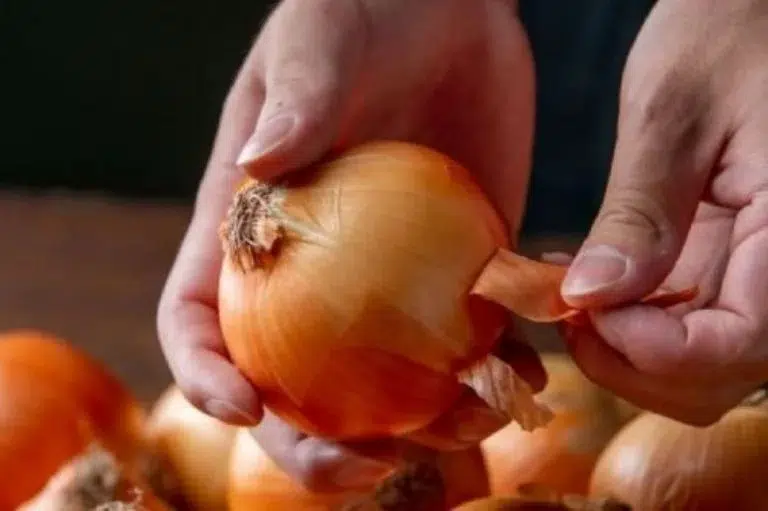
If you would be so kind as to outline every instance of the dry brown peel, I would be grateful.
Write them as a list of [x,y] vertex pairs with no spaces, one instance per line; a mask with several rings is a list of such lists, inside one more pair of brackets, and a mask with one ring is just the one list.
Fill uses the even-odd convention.
[[92,444],[88,450],[65,465],[54,475],[37,495],[19,507],[19,511],[171,511],[169,507],[153,493],[149,486],[139,481],[135,475],[128,472],[116,457],[97,444]]

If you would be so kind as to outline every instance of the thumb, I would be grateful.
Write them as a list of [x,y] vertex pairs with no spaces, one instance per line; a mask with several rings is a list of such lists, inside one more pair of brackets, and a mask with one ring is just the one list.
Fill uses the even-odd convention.
[[673,268],[681,251],[719,149],[716,139],[707,132],[710,128],[705,117],[708,108],[703,103],[705,97],[677,87],[659,87],[643,101],[640,94],[622,103],[614,158],[605,196],[597,217],[585,242],[570,267],[561,289],[564,299],[575,306],[611,306],[639,298],[657,288]]
[[361,56],[366,27],[357,1],[345,0],[316,0],[309,2],[302,0],[287,0],[276,10],[263,31],[256,50],[257,67],[265,90],[265,99],[253,134],[243,147],[237,161],[252,177],[269,178],[310,164],[329,150],[338,136],[343,101],[352,87]]

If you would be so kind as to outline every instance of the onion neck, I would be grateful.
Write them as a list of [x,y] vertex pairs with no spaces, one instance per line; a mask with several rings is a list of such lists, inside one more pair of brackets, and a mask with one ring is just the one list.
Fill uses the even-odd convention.
[[236,192],[219,232],[224,251],[231,257],[233,261],[242,271],[257,266],[264,256],[271,253],[275,245],[283,236],[281,225],[276,219],[282,194],[278,188],[263,182],[253,181],[244,186]]
[[135,502],[118,502],[118,495],[121,488],[126,485],[125,473],[117,460],[111,453],[95,445],[86,452],[65,466],[52,478],[44,489],[32,500],[20,508],[25,511],[59,510],[64,511],[83,511],[97,509],[101,511],[114,510],[129,511],[142,509],[141,502],[141,495],[137,493]]
[[246,271],[255,267],[264,266],[273,254],[278,244],[289,232],[303,241],[324,246],[332,246],[332,240],[328,235],[316,226],[286,213],[283,206],[286,194],[286,188],[254,180],[242,187],[236,192],[219,231],[219,235],[224,251],[241,271]]

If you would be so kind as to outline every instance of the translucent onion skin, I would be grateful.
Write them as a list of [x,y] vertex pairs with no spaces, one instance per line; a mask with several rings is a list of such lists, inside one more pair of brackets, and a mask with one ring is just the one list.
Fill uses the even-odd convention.
[[154,454],[162,470],[167,470],[179,488],[185,503],[190,511],[223,511],[227,509],[227,486],[230,454],[237,428],[219,421],[200,411],[190,404],[176,386],[172,384],[160,397],[151,411],[147,426],[148,436]]
[[627,419],[627,409],[608,392],[589,381],[566,354],[546,353],[541,358],[548,375],[548,384],[536,399],[546,405],[554,414],[554,418],[546,425],[533,431],[525,431],[516,423],[510,424],[484,441],[482,447],[487,462],[493,496],[527,496],[529,491],[562,494],[587,495],[592,470],[602,450]]
[[632,510],[688,510],[707,511],[768,509],[768,487],[765,470],[768,465],[768,411],[763,407],[740,406],[727,413],[719,422],[706,428],[692,427],[655,414],[643,413],[617,434],[602,454],[595,468],[590,485],[590,494],[597,497],[610,497],[627,504]]
[[[496,212],[465,169],[448,157],[421,146],[396,142],[374,142],[359,146],[299,175],[260,196],[262,210],[248,217],[242,204],[254,199],[254,182],[245,182],[222,229],[226,253],[220,277],[219,308],[222,332],[234,362],[259,389],[267,407],[307,433],[340,439],[400,435],[422,428],[450,407],[462,390],[455,373],[490,352],[504,325],[504,308],[469,294],[478,276],[498,248],[508,245],[505,229]],[[264,249],[254,254],[253,244],[232,241],[255,234]]]
[[8,332],[0,335],[0,463],[3,472],[0,478],[0,509],[13,509],[43,488],[49,478],[66,462],[79,454],[94,441],[98,441],[128,465],[140,462],[144,445],[143,428],[144,412],[129,390],[100,364],[75,347],[52,335],[40,331],[25,330]]

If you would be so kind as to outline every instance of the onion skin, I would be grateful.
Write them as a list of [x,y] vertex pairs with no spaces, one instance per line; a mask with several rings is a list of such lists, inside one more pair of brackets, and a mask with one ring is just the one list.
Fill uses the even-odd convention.
[[154,455],[162,470],[167,470],[179,488],[186,506],[192,511],[223,511],[227,509],[227,485],[230,455],[237,428],[222,422],[203,413],[190,404],[176,386],[172,384],[160,397],[151,411],[147,426],[149,440]]
[[563,504],[556,503],[540,502],[510,498],[501,498],[492,497],[469,502],[454,509],[454,511],[568,511],[571,509]]
[[[469,294],[479,274],[498,248],[508,244],[503,223],[465,169],[445,156],[420,146],[396,142],[372,142],[353,149],[259,196],[268,205],[261,216],[245,216],[246,190],[253,192],[255,183],[248,180],[240,189],[222,231],[225,251],[219,286],[219,309],[222,331],[233,361],[255,385],[268,408],[306,433],[338,439],[400,436],[422,428],[451,407],[463,390],[455,374],[491,351],[505,323],[503,307]],[[240,238],[253,234],[263,250],[253,252]]]
[[554,418],[546,425],[533,431],[525,431],[514,422],[481,443],[488,467],[493,496],[528,496],[531,490],[564,494],[587,495],[592,470],[603,448],[626,421],[626,413],[611,394],[589,381],[567,355],[546,353],[541,358],[549,379],[547,386],[536,398],[554,413]]
[[423,462],[410,464],[380,481],[378,486],[367,489],[330,493],[311,492],[285,474],[266,454],[245,429],[240,429],[236,437],[232,453],[229,475],[229,511],[267,511],[285,509],[300,511],[386,511],[406,510],[411,511],[443,511],[459,504],[489,494],[489,488],[482,456],[478,448],[457,452],[435,453],[434,457],[426,456]]
[[63,465],[50,479],[42,490],[30,500],[19,506],[18,511],[91,511],[95,509],[102,511],[171,511],[164,501],[157,497],[149,486],[140,478],[124,469],[113,456],[98,446],[92,445],[88,451]]
[[0,335],[0,394],[3,406],[0,410],[0,467],[4,468],[0,483],[0,509],[13,509],[42,489],[49,478],[69,460],[80,454],[94,441],[98,441],[127,464],[138,464],[143,458],[143,410],[131,393],[97,362],[78,349],[51,335],[41,332],[26,330],[9,332]]
[[453,510],[456,511],[630,511],[625,506],[609,501],[593,501],[579,498],[575,498],[547,501],[549,500],[524,499],[505,497],[489,497],[469,502]]
[[694,427],[651,413],[643,413],[617,434],[602,454],[594,470],[590,486],[590,494],[596,497],[609,497],[625,503],[635,510],[692,509],[699,511],[768,509],[768,486],[765,480],[765,468],[768,461],[768,411],[763,407],[739,406],[729,412],[715,424],[705,428]]

